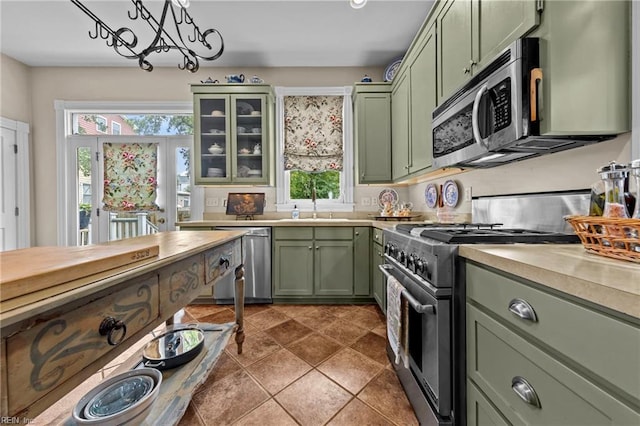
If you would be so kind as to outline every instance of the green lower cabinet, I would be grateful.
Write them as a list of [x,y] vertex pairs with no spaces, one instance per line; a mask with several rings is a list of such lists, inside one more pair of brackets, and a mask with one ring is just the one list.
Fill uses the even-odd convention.
[[350,296],[354,294],[353,265],[353,241],[316,241],[315,246],[314,264],[315,270],[315,283],[314,294],[318,296]]
[[499,412],[480,390],[469,380],[467,380],[467,426],[506,426],[510,424]]
[[[565,364],[566,360],[548,352],[529,338],[518,334],[471,303],[467,303],[467,376],[483,393],[509,423],[520,425],[623,425],[640,424],[640,413],[607,390],[608,385],[586,378]],[[629,367],[629,374],[637,373],[637,365]]]
[[313,295],[314,288],[313,283],[314,277],[313,273],[314,257],[314,253],[312,242],[304,241],[288,240],[276,241],[274,243],[274,296],[309,296]]
[[354,296],[371,296],[370,273],[370,261],[369,263],[371,244],[371,227],[355,227],[353,236],[354,250]]
[[274,227],[273,266],[273,296],[275,301],[297,300],[311,303],[318,301],[325,303],[337,302],[366,301],[370,300],[370,273],[369,256],[370,248],[369,241],[370,229],[366,227]]
[[384,314],[386,312],[386,280],[384,275],[377,266],[384,263],[383,254],[383,246],[374,242],[372,247],[371,260],[372,291],[374,299],[375,299]]

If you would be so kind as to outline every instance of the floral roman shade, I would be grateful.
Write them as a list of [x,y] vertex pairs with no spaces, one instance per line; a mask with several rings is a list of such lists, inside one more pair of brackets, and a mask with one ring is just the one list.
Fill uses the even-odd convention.
[[343,167],[343,96],[284,96],[284,170],[299,170],[309,172],[321,172],[329,170],[341,171]]
[[104,180],[103,209],[108,211],[121,212],[132,212],[157,211],[160,207],[156,204],[157,174],[157,152],[158,148],[156,143],[135,143],[125,144],[103,143],[104,159]]

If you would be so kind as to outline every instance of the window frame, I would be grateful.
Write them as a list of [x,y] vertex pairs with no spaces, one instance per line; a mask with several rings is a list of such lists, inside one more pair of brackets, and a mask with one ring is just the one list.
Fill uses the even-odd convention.
[[316,203],[317,211],[334,211],[353,212],[355,206],[353,201],[354,183],[354,152],[353,129],[352,86],[324,87],[285,87],[275,86],[276,102],[276,168],[275,172],[276,178],[276,212],[283,212],[290,211],[296,206],[302,211],[313,211],[313,202],[308,199],[293,199],[289,198],[290,188],[289,171],[284,170],[284,96],[343,96],[343,167],[340,180],[340,195],[335,199],[318,199]]
[[[109,123],[108,119],[103,116],[99,115],[96,115],[95,123],[96,125],[96,132],[102,134],[108,134],[109,127]],[[98,122],[100,119],[104,120],[104,131],[100,129],[100,124],[99,126]]]
[[[121,132],[122,126],[121,124],[117,122],[112,120],[111,127],[111,134],[114,135],[119,135],[123,134]],[[118,131],[116,134],[115,131],[117,125]]]

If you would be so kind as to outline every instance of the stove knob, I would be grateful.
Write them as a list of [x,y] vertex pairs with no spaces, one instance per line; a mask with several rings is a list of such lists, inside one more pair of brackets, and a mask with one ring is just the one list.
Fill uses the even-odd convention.
[[410,254],[407,259],[407,265],[408,269],[414,272],[415,272],[415,261],[418,259],[412,254]]
[[384,251],[386,254],[390,254],[390,247],[391,247],[390,243],[386,243],[384,247]]
[[417,259],[415,263],[415,272],[418,274],[422,275],[426,270],[426,262],[422,259]]
[[397,258],[398,258],[399,262],[403,264],[405,263],[405,253],[404,251],[400,251],[400,252]]

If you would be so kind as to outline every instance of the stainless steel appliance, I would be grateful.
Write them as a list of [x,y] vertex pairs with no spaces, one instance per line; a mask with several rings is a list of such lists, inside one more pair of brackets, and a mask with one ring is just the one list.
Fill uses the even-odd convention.
[[459,90],[433,111],[433,167],[461,166],[466,167],[491,167],[510,162],[576,147],[612,138],[616,135],[541,135],[539,105],[541,98],[537,87],[544,78],[539,59],[539,42],[537,38],[524,38],[514,42]]
[[457,255],[459,244],[488,243],[532,243],[555,242],[578,243],[577,235],[560,233],[519,229],[504,229],[497,225],[423,225],[399,224],[394,230],[384,230],[384,265],[379,266],[387,276],[393,276],[404,286],[403,295],[408,301],[409,307],[409,369],[395,363],[391,348],[387,345],[389,356],[421,425],[466,425],[465,394],[465,288],[464,271]]
[[[243,263],[245,267],[245,304],[258,303],[272,303],[271,280],[271,228],[267,227],[217,227],[218,230],[236,230],[241,229],[249,232],[243,236]],[[232,304],[234,300],[234,274],[222,278],[216,285],[214,289],[214,297],[217,304]]]

